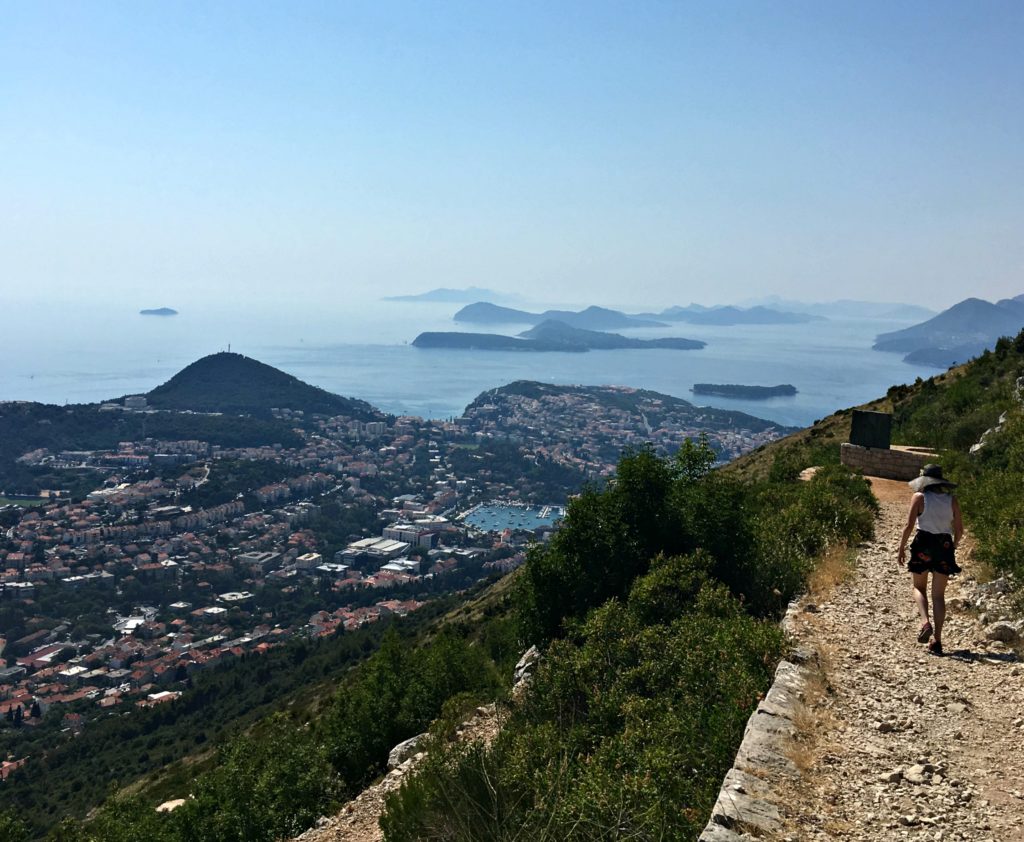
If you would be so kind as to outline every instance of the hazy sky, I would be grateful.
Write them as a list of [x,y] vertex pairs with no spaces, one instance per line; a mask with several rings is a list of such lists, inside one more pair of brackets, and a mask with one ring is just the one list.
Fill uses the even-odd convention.
[[132,306],[329,301],[471,284],[518,292],[540,300],[651,304],[728,302],[771,293],[816,300],[845,296],[946,305],[969,295],[995,298],[1024,292],[1024,10],[1022,2],[731,2],[329,2],[0,2],[0,290],[8,300],[37,295],[71,302],[88,294]]

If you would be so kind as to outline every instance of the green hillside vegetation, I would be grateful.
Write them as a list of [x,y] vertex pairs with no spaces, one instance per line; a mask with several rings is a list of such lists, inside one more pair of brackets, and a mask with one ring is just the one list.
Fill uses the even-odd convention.
[[[316,787],[319,816],[340,798],[351,795],[382,771],[388,750],[397,742],[424,730],[449,697],[473,688],[480,697],[494,697],[498,667],[509,670],[518,650],[497,619],[486,630],[444,619],[456,607],[472,612],[474,593],[439,599],[406,618],[317,641],[296,640],[264,655],[246,655],[236,662],[198,675],[180,700],[148,710],[124,710],[91,724],[77,737],[53,743],[64,711],[52,713],[35,729],[6,730],[4,748],[34,761],[8,778],[0,792],[0,818],[5,808],[27,826],[31,839],[52,838],[64,840],[177,839],[277,839],[283,825],[265,815],[253,819],[275,829],[270,836],[222,836],[226,813],[210,808],[210,799],[223,798],[223,809],[250,810],[249,796],[235,805],[224,787],[241,785],[224,778],[225,766],[248,780],[277,775],[283,788],[278,796],[291,804],[288,788],[297,782],[281,772],[290,762],[314,763],[325,784]],[[158,836],[119,835],[111,828],[126,821],[125,834],[149,833],[152,809],[162,801],[192,792],[219,793],[198,799],[186,830],[168,821]],[[268,813],[287,812],[289,825],[302,829],[305,814],[288,812],[278,803],[268,803]],[[79,820],[106,799],[97,823],[84,827]],[[502,597],[496,594],[483,610],[501,613]],[[431,641],[426,655],[414,654],[414,644]],[[304,802],[297,795],[293,807],[299,811]]]
[[[975,554],[996,572],[1012,572],[1024,578],[1024,496],[1019,492],[1024,471],[1024,421],[1016,381],[1024,375],[1024,330],[1012,338],[1004,337],[975,359],[932,378],[890,388],[886,397],[859,407],[893,413],[893,443],[936,448],[947,474],[961,484],[958,493],[970,528],[976,539]],[[725,470],[745,478],[766,477],[783,480],[794,476],[807,466],[838,464],[840,443],[849,439],[851,410],[841,410],[803,431],[753,451],[728,466]],[[986,439],[986,446],[973,456],[968,452],[988,429],[995,427],[1001,414],[1007,413],[1006,424]]]
[[189,365],[165,383],[149,392],[146,396],[150,405],[156,408],[269,416],[271,407],[285,408],[323,415],[345,415],[369,421],[383,416],[365,401],[342,397],[305,383],[295,377],[263,363],[236,353],[222,352],[205,357]]
[[767,687],[784,645],[777,621],[784,605],[802,585],[815,557],[829,546],[861,540],[872,531],[874,501],[865,482],[836,467],[821,472],[809,483],[746,483],[711,468],[713,457],[707,449],[691,445],[672,460],[661,460],[644,450],[623,458],[614,481],[603,491],[589,490],[570,504],[566,523],[548,548],[535,548],[513,592],[523,636],[546,645],[545,658],[523,703],[515,704],[492,749],[462,748],[439,739],[430,750],[427,766],[389,799],[384,823],[386,840],[500,840],[693,839],[703,825],[753,706]]
[[[632,803],[627,820],[645,828],[693,828],[707,811],[718,778],[732,756],[746,717],[768,683],[782,644],[776,621],[787,598],[799,588],[814,555],[832,543],[858,539],[871,531],[873,502],[864,483],[838,470],[821,474],[814,482],[753,486],[710,469],[715,455],[696,444],[669,461],[644,450],[623,457],[616,480],[603,491],[590,489],[571,503],[565,527],[548,548],[535,548],[522,574],[507,579],[414,638],[388,634],[379,651],[341,680],[331,698],[312,707],[282,708],[283,695],[267,700],[282,712],[231,738],[195,767],[186,788],[180,763],[171,785],[122,793],[108,800],[86,825],[70,819],[51,835],[66,842],[123,842],[143,838],[157,842],[269,842],[298,832],[380,774],[391,746],[423,730],[440,715],[436,759],[480,783],[479,772],[496,773],[501,804],[518,805],[503,826],[532,828],[543,817],[555,838],[592,838],[568,833],[570,817],[579,812],[581,830],[610,820],[611,811]],[[468,706],[506,697],[512,665],[528,640],[546,645],[547,656],[537,682],[544,690],[513,710],[512,722],[496,748],[475,766],[442,740]],[[422,804],[424,822],[437,817],[440,785],[452,787],[445,797],[464,798],[455,780],[425,776],[393,804],[389,839],[424,838],[411,805]],[[155,814],[154,805],[187,789],[194,797],[172,814]],[[61,809],[36,790],[31,815],[62,814]],[[96,751],[95,771],[113,763],[85,734],[75,750]],[[195,725],[182,729],[176,703],[163,711],[180,721],[167,735],[194,740]],[[119,756],[141,750],[110,733],[106,741]],[[337,645],[352,647],[357,636],[342,635]],[[655,793],[665,786],[665,804],[655,805]],[[601,800],[592,794],[618,780]],[[150,751],[166,751],[159,735]],[[504,838],[486,833],[455,838]]]

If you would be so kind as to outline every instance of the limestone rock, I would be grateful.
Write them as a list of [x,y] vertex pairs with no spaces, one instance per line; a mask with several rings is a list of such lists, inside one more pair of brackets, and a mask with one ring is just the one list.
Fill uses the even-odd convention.
[[916,764],[911,766],[903,772],[903,776],[908,782],[919,785],[924,783],[928,780],[927,775],[929,770],[926,765]]
[[393,748],[389,754],[388,761],[388,770],[394,770],[408,760],[417,754],[417,745],[427,736],[424,732],[400,743]]
[[541,657],[540,653],[535,644],[527,650],[516,664],[513,677],[513,686],[516,686],[529,679]]
[[1016,628],[1008,622],[1003,621],[999,621],[989,625],[985,630],[985,636],[988,640],[1012,643],[1018,639],[1020,635]]

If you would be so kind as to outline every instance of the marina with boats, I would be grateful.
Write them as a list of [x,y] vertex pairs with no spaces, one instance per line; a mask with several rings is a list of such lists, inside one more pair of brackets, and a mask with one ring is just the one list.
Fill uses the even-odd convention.
[[488,502],[478,504],[460,515],[458,519],[463,521],[469,526],[482,532],[502,532],[506,530],[532,531],[539,528],[552,526],[565,515],[565,507],[553,505],[531,506],[515,500],[493,500]]

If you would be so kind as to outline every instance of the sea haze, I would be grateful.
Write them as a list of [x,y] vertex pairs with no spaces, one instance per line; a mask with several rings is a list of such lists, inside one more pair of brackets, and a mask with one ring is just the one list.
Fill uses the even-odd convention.
[[[903,364],[900,355],[870,350],[876,334],[906,326],[909,322],[873,320],[835,320],[794,325],[712,326],[681,324],[665,328],[622,330],[622,334],[643,338],[680,336],[707,341],[707,348],[691,351],[639,349],[569,353],[481,352],[416,348],[408,344],[423,330],[459,330],[450,320],[458,304],[364,301],[334,308],[300,300],[269,312],[209,310],[199,302],[166,301],[181,312],[172,318],[158,319],[138,315],[137,301],[120,308],[21,304],[21,318],[10,321],[0,357],[0,398],[77,404],[148,391],[197,358],[227,348],[256,358],[330,391],[366,400],[388,412],[438,418],[457,416],[478,393],[522,378],[563,384],[626,385],[668,393],[700,404],[740,410],[784,424],[804,426],[836,410],[880,396],[891,385],[933,375],[936,369]],[[799,391],[796,396],[757,401],[692,395],[689,390],[695,382],[773,385],[791,382]],[[521,324],[487,328],[513,335],[524,329]]]

